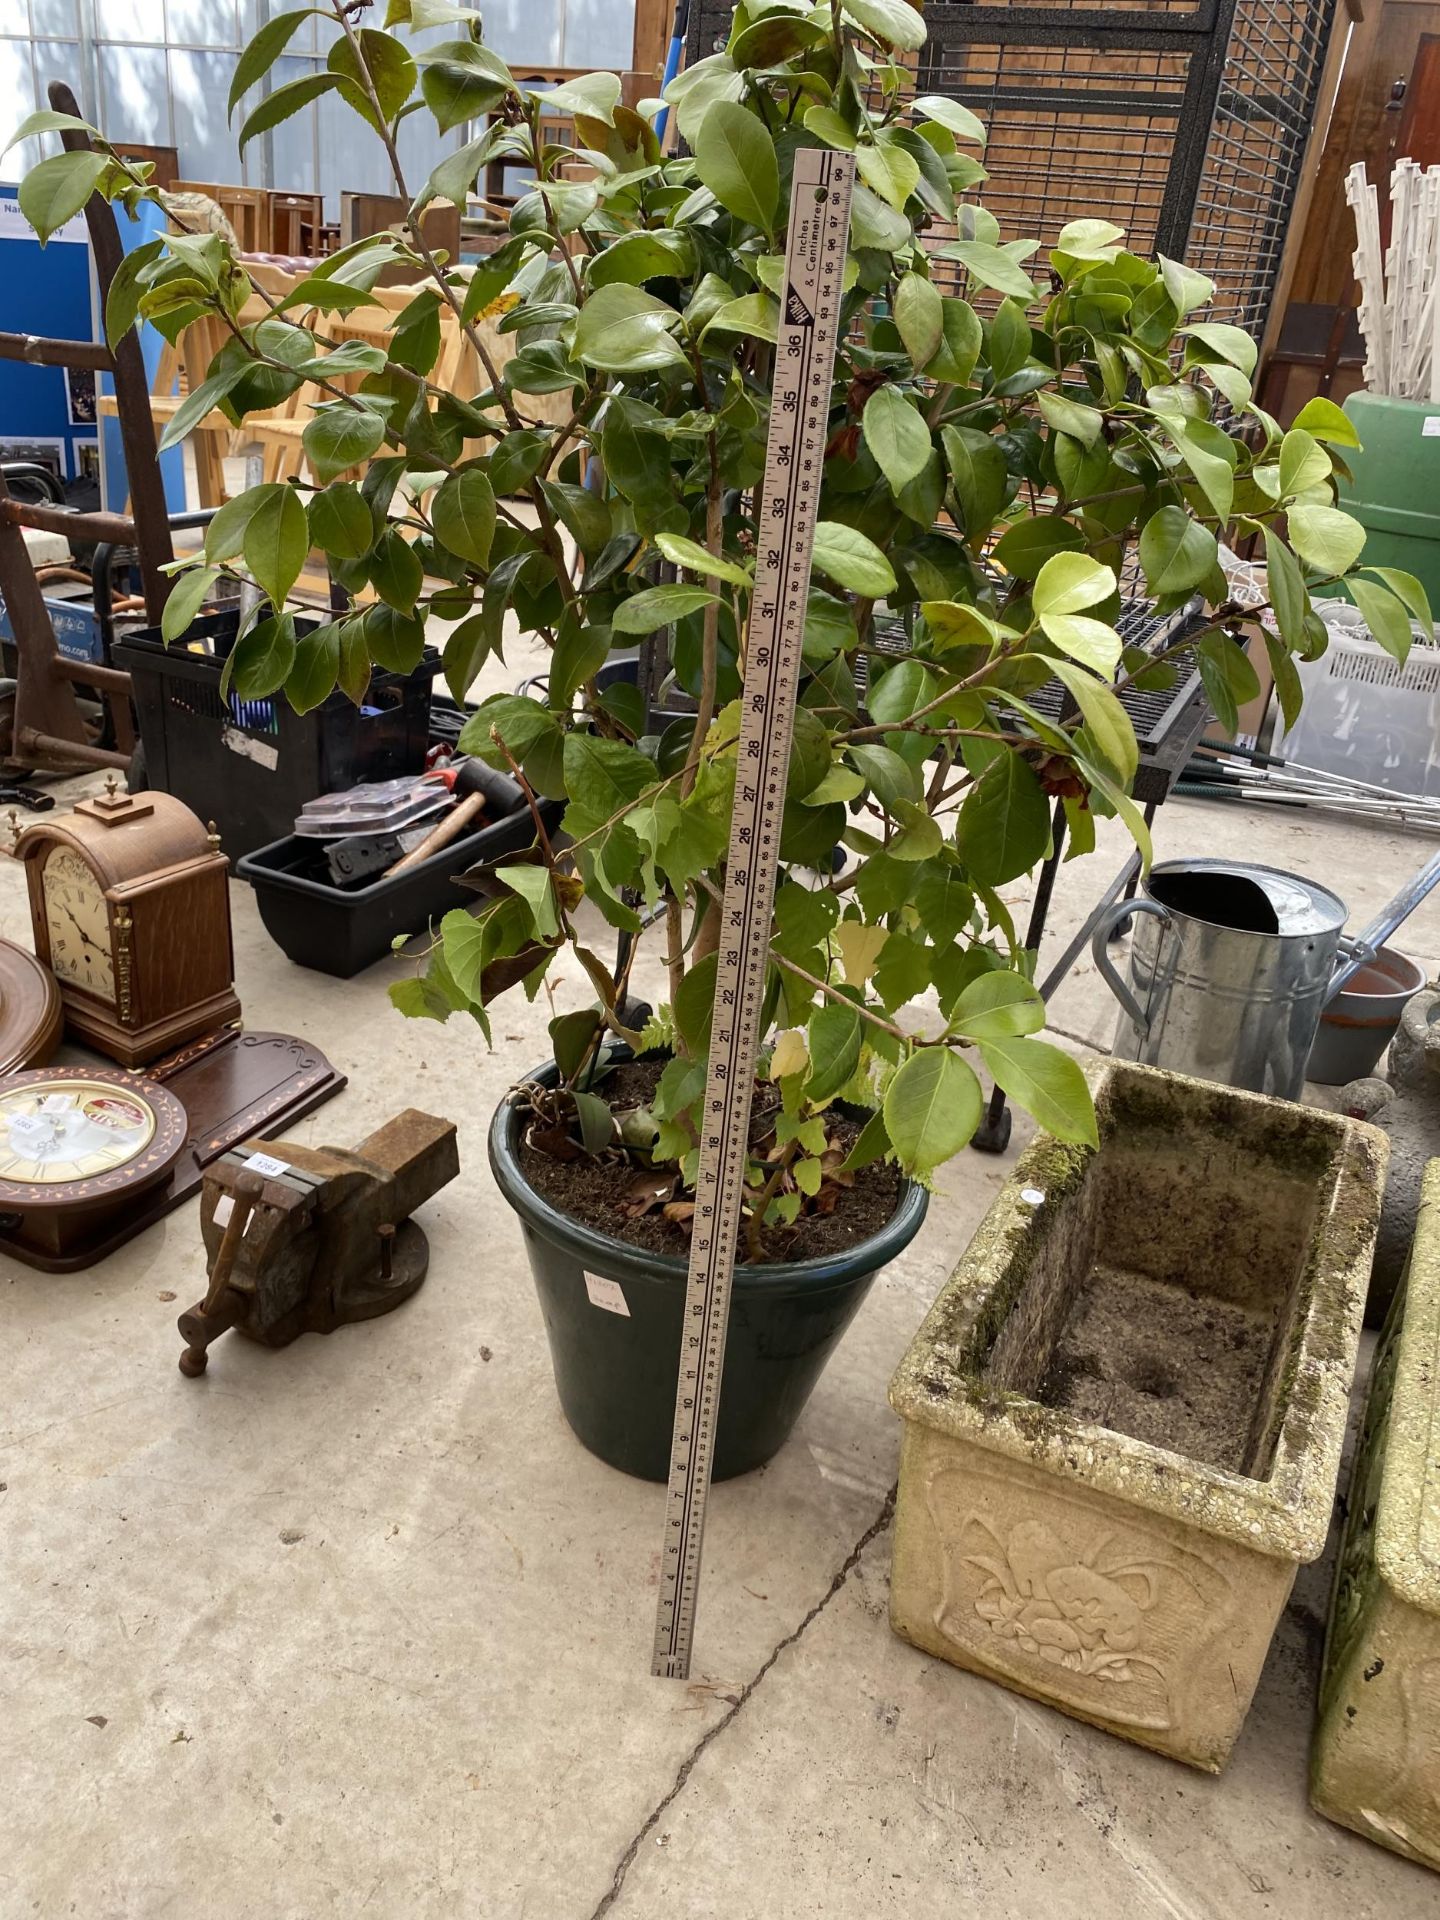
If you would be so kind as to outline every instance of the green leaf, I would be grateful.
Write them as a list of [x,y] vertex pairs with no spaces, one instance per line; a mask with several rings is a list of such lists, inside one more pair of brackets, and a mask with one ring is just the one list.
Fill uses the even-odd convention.
[[580,1128],[582,1143],[587,1153],[597,1154],[610,1145],[615,1135],[615,1120],[605,1099],[593,1093],[571,1090],[571,1097],[575,1105]]
[[304,8],[282,14],[261,26],[243,50],[235,68],[227,104],[227,119],[232,118],[235,108],[245,93],[268,72],[302,23],[321,9]]
[[652,278],[684,277],[693,258],[692,243],[684,233],[661,229],[657,231],[637,231],[626,234],[612,243],[590,261],[586,272],[591,291],[612,283],[639,285]]
[[1016,753],[1007,749],[1001,753],[967,795],[956,822],[956,845],[971,876],[986,886],[999,887],[1029,871],[1044,854],[1050,842],[1050,811],[1043,791],[1031,767]]
[[278,691],[286,682],[293,668],[296,653],[293,616],[287,614],[261,620],[238,640],[226,662],[225,671],[236,695],[245,700],[262,699]]
[[1282,437],[1279,456],[1279,478],[1282,497],[1288,498],[1326,484],[1333,470],[1332,461],[1314,437],[1305,430],[1293,428]]
[[1433,626],[1430,604],[1424,586],[1413,574],[1399,569],[1381,566],[1370,566],[1365,571],[1375,576],[1397,596],[1408,609],[1412,617],[1428,632]]
[[830,107],[814,106],[804,112],[803,121],[806,131],[828,146],[852,153],[856,145],[856,133],[840,114]]
[[712,953],[696,961],[686,974],[674,998],[672,1009],[677,1029],[693,1055],[703,1058],[709,1046],[716,988],[718,957]]
[[1037,289],[1029,276],[1012,255],[998,246],[977,240],[952,242],[944,248],[945,256],[959,259],[973,278],[982,285],[1029,303],[1037,297]]
[[335,39],[326,62],[331,73],[340,77],[343,97],[373,125],[377,123],[361,76],[366,69],[385,124],[393,123],[408,100],[416,79],[416,61],[400,41],[378,29],[360,28],[357,35],[358,50],[346,36]]
[[316,479],[324,484],[350,469],[364,464],[378,449],[385,436],[384,422],[379,414],[337,402],[334,406],[315,412],[303,431],[302,441],[306,455]]
[[447,686],[456,704],[465,704],[481,667],[492,652],[500,652],[500,634],[482,612],[465,619],[446,636],[443,645],[443,668]]
[[980,1122],[984,1104],[979,1081],[968,1064],[947,1048],[936,1046],[913,1052],[889,1081],[883,1104],[884,1119],[894,1153],[907,1174],[925,1174],[950,1158],[969,1142]]
[[573,354],[579,361],[603,371],[621,373],[656,370],[688,364],[684,353],[669,331],[681,316],[672,308],[633,286],[617,283],[596,290],[581,309],[575,327]]
[[842,8],[880,43],[900,51],[916,51],[926,42],[926,28],[921,14],[905,0],[841,0]]
[[[492,128],[452,154],[447,155],[435,166],[416,201],[417,208],[423,208],[438,199],[457,205],[463,215],[467,209],[470,194],[475,185],[480,168],[484,165],[496,143],[496,129]],[[467,300],[468,317],[473,319],[479,308],[470,311]]]
[[425,629],[423,620],[393,605],[376,603],[366,608],[359,621],[357,628],[371,657],[376,664],[393,672],[410,673],[418,666],[424,651]]
[[250,488],[226,502],[215,514],[207,526],[204,541],[205,559],[212,563],[234,558],[241,553],[247,528],[251,518],[263,500],[269,497],[270,483]]
[[943,127],[958,139],[983,145],[987,136],[984,125],[974,113],[956,100],[945,96],[927,95],[915,99],[911,104],[912,111]]
[[732,100],[717,100],[705,115],[695,146],[695,168],[701,181],[722,205],[739,219],[770,234],[773,230],[779,196],[779,178],[774,142],[759,117]]
[[679,584],[667,584],[641,591],[620,604],[613,617],[614,631],[625,634],[647,634],[669,625],[705,607],[720,604],[718,596],[702,588]]
[[1223,360],[1236,367],[1247,377],[1254,373],[1258,355],[1257,343],[1252,336],[1240,327],[1224,323],[1206,322],[1191,325],[1180,330],[1185,336],[1195,339]]
[[[294,488],[282,483],[271,483],[259,491],[264,494],[245,524],[242,552],[247,566],[278,614],[300,574],[310,544],[305,511]],[[282,674],[275,684],[281,685],[287,674]]]
[[43,160],[26,174],[19,187],[18,198],[21,211],[44,244],[49,237],[84,207],[109,164],[107,156],[92,150],[59,153]]
[[544,428],[516,429],[497,444],[489,459],[488,476],[493,491],[497,498],[521,492],[538,471],[550,450],[550,433]]
[[951,1010],[950,1025],[955,1032],[980,1042],[1033,1035],[1045,1025],[1045,1005],[1033,983],[1014,971],[996,970],[981,974],[963,989]]
[[1113,690],[1096,679],[1088,672],[1065,661],[1054,661],[1052,665],[1056,676],[1071,691],[1095,746],[1127,787],[1133,779],[1138,765],[1138,746],[1131,721]]
[[594,826],[627,808],[658,779],[654,763],[634,748],[589,734],[571,732],[565,736],[563,748],[565,787],[572,801]]
[[1304,643],[1304,629],[1306,617],[1310,610],[1310,600],[1299,565],[1282,538],[1272,527],[1265,531],[1267,588],[1281,636],[1288,648],[1300,648]]
[[1292,729],[1300,714],[1303,702],[1303,690],[1293,658],[1284,644],[1267,632],[1264,637],[1285,730]]
[[217,578],[217,569],[207,567],[183,573],[174,581],[165,604],[161,620],[162,640],[168,645],[183,637],[199,613]]
[[620,79],[612,72],[592,71],[576,75],[558,85],[533,94],[555,112],[582,115],[614,127],[614,112],[621,99],[622,89]]
[[1113,570],[1081,552],[1066,551],[1054,554],[1044,562],[1036,576],[1031,596],[1032,605],[1037,615],[1077,613],[1108,599],[1118,591]]
[[49,132],[78,131],[95,137],[97,130],[89,122],[75,116],[47,109],[33,112],[25,118],[0,151],[0,157],[25,140]]
[[1366,531],[1360,522],[1337,508],[1299,503],[1290,509],[1287,525],[1290,543],[1305,563],[1324,575],[1343,575],[1359,558],[1366,542]]
[[675,534],[661,533],[655,536],[655,544],[664,557],[674,564],[707,578],[715,578],[730,584],[748,588],[753,584],[749,571],[739,563],[709,553],[706,548],[688,537]]
[[1020,521],[1008,528],[992,548],[992,557],[1011,574],[1020,579],[1034,579],[1050,557],[1061,552],[1082,550],[1086,544],[1084,536],[1070,521],[1054,514],[1045,514]]
[[887,383],[873,392],[864,407],[862,428],[865,443],[896,495],[923,471],[931,451],[930,431],[918,409],[896,386]]
[[1067,654],[1107,680],[1112,679],[1123,652],[1123,644],[1118,633],[1104,621],[1082,615],[1046,614],[1041,617],[1040,624],[1047,638]]
[[374,523],[370,508],[353,482],[337,482],[312,495],[307,508],[311,543],[328,555],[343,560],[360,559],[369,552],[374,540]]
[[1072,1057],[1048,1043],[1028,1038],[984,1042],[980,1051],[992,1076],[1014,1102],[1033,1115],[1046,1130],[1060,1140],[1098,1148],[1098,1135],[1092,1099],[1082,1069]]
[[536,934],[543,940],[559,936],[560,927],[549,868],[537,865],[508,865],[495,868],[495,877],[524,900],[530,908]]
[[604,624],[583,625],[571,610],[563,621],[550,659],[549,678],[549,704],[557,711],[567,710],[577,689],[595,676],[608,658],[612,642],[612,629]]
[[1046,422],[1055,432],[1068,435],[1087,448],[1095,446],[1100,437],[1104,423],[1104,415],[1097,409],[1077,402],[1067,396],[1042,392],[1037,397],[1038,407]]
[[1172,504],[1160,508],[1142,527],[1139,542],[1139,556],[1149,589],[1156,596],[1192,591],[1210,577],[1217,560],[1218,544],[1212,532],[1191,518],[1182,506]]
[[708,319],[702,331],[706,337],[713,331],[733,333],[765,340],[773,344],[777,342],[780,310],[778,301],[768,293],[756,292],[725,302]]
[[956,298],[942,297],[942,341],[927,370],[935,381],[964,386],[970,382],[982,348],[983,334],[979,318],[967,302]]
[[1317,396],[1308,401],[1295,418],[1294,429],[1307,431],[1314,437],[1329,444],[1358,450],[1361,445],[1356,429],[1342,409],[1325,396]]
[[891,1151],[891,1145],[882,1110],[871,1114],[843,1164],[843,1171],[852,1172],[872,1163]]
[[901,147],[887,145],[862,145],[856,149],[856,165],[862,178],[879,198],[898,215],[902,215],[905,204],[919,183],[921,177],[918,162]]
[[438,489],[431,504],[431,519],[437,539],[453,553],[483,568],[489,561],[496,522],[496,505],[489,478],[477,467],[472,466],[450,475]]
[[1372,635],[1382,648],[1403,666],[1408,656],[1413,639],[1408,611],[1400,600],[1384,586],[1357,577],[1347,580],[1346,586]]
[[420,81],[422,95],[443,134],[467,121],[479,119],[496,107],[514,85],[505,62],[489,49],[464,39],[436,47],[426,58]]
[[1168,415],[1162,420],[1165,430],[1185,461],[1206,499],[1222,524],[1229,520],[1233,506],[1235,446],[1221,429],[1206,421],[1184,419]]
[[193,428],[217,407],[218,403],[246,375],[248,368],[245,362],[237,361],[220,373],[209,378],[185,396],[168,422],[157,444],[157,452],[163,452],[183,441]]
[[1178,316],[1182,318],[1190,312],[1210,302],[1216,293],[1215,283],[1206,276],[1184,265],[1156,254],[1161,267],[1163,284]]
[[367,570],[380,598],[390,607],[404,614],[410,614],[423,587],[423,565],[415,549],[396,527],[390,525],[381,536],[368,562]]
[[340,631],[338,623],[331,622],[297,638],[293,667],[285,683],[285,697],[296,712],[303,715],[322,705],[335,688],[339,672],[340,650]]
[[324,94],[338,87],[337,77],[333,73],[317,72],[304,75],[281,86],[262,98],[243,123],[238,139],[238,150],[242,154],[250,140],[278,125]]
[[896,579],[888,559],[867,536],[841,523],[822,520],[815,529],[813,566],[844,588],[870,599],[879,599],[896,590]]
[[990,435],[961,425],[942,428],[941,441],[970,546],[978,551],[1005,502],[1008,480],[1003,452]]
[[141,298],[145,290],[143,275],[160,258],[164,244],[158,239],[134,248],[123,257],[113,277],[107,298],[105,319],[107,343],[113,351],[135,323]]
[[813,1104],[832,1098],[852,1077],[859,1062],[862,1036],[860,1014],[855,1007],[828,1002],[811,1015],[807,1031],[807,1045],[811,1069],[805,1087],[805,1097]]
[[554,1057],[562,1078],[568,1082],[577,1074],[591,1050],[596,1035],[602,1024],[602,1015],[595,1008],[585,1008],[557,1016],[549,1022],[549,1029]]
[[856,743],[847,749],[847,757],[863,777],[865,786],[877,797],[886,810],[894,813],[902,804],[918,802],[922,796],[919,773],[902,756],[886,746],[872,743]]

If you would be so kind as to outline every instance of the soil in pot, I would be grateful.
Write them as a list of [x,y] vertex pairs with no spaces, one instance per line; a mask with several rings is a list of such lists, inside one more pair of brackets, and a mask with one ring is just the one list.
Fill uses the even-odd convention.
[[1277,1398],[1300,1304],[1305,1258],[1315,1214],[1314,1184],[1302,1171],[1267,1166],[1263,1183],[1245,1152],[1209,1145],[1199,1169],[1182,1132],[1156,1127],[1143,1137],[1111,1138],[1070,1207],[1066,1232],[1041,1235],[1044,1246],[985,1369],[997,1385],[1049,1407],[1193,1460],[1262,1479],[1269,1470]]
[[[633,1213],[635,1166],[624,1159],[600,1162],[587,1156],[563,1161],[522,1141],[518,1157],[526,1179],[553,1207],[599,1233],[650,1252],[688,1258],[690,1243],[689,1223],[667,1218],[659,1204],[640,1214]],[[766,1259],[798,1261],[844,1253],[877,1233],[892,1219],[899,1201],[902,1178],[895,1167],[874,1162],[856,1173],[853,1184],[837,1190],[833,1212],[804,1212],[790,1229],[772,1228],[766,1235]],[[646,1106],[653,1096],[664,1062],[647,1059],[621,1064],[597,1087],[614,1109]],[[864,1122],[838,1113],[829,1123],[830,1137],[848,1152]],[[758,1089],[751,1131],[764,1125],[763,1098],[774,1090]]]

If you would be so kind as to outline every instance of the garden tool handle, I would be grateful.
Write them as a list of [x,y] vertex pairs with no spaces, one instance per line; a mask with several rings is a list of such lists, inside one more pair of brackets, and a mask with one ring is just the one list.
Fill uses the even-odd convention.
[[1149,913],[1169,925],[1171,917],[1167,909],[1159,902],[1137,897],[1115,902],[1103,911],[1094,929],[1091,943],[1092,955],[1102,978],[1142,1036],[1149,1035],[1149,1015],[1140,1007],[1128,985],[1113,965],[1107,949],[1107,941],[1136,913]]

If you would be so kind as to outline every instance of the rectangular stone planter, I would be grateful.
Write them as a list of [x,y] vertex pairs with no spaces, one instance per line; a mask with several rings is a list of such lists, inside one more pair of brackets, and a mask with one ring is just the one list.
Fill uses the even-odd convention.
[[1402,1854],[1440,1869],[1440,1165],[1439,1159],[1427,1168],[1407,1279],[1393,1301],[1375,1358],[1362,1433],[1349,1488],[1347,1516],[1332,1603],[1312,1759],[1311,1798],[1317,1811]]
[[1099,1151],[1039,1138],[1023,1155],[895,1374],[889,1398],[905,1423],[892,1574],[891,1625],[914,1645],[1142,1744],[1212,1772],[1222,1768],[1241,1726],[1297,1566],[1321,1553],[1331,1512],[1387,1154],[1383,1134],[1343,1117],[1136,1066],[1112,1062],[1096,1082]]

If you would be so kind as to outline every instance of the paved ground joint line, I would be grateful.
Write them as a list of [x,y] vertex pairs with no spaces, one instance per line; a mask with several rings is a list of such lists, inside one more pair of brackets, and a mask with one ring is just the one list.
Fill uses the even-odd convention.
[[609,1887],[588,1919],[599,1920],[611,1911],[623,1890],[626,1879],[643,1843],[684,1788],[701,1755],[731,1726],[783,1653],[798,1642],[845,1585],[870,1543],[888,1528],[893,1518],[898,1488],[892,1484],[877,1516],[859,1537],[836,1572],[823,1596],[814,1604],[795,1627],[777,1643],[725,1714],[700,1738],[680,1766],[671,1787],[646,1818],[618,1862]]

